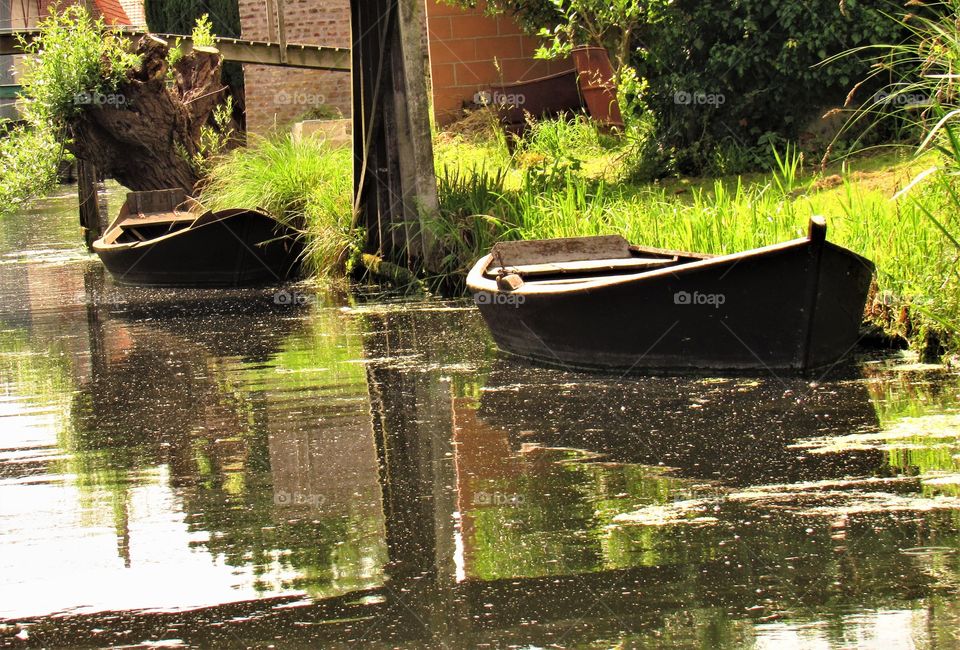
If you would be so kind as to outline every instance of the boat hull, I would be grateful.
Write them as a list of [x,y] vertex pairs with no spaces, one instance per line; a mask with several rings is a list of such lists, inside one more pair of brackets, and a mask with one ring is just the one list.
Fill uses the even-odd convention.
[[712,258],[657,271],[590,282],[540,286],[528,284],[516,291],[504,291],[482,272],[490,265],[490,256],[477,263],[467,282],[497,345],[504,351],[551,365],[625,372],[648,369],[804,370],[833,365],[855,347],[873,271],[872,263],[836,245],[803,239],[742,254]]
[[231,211],[224,215],[213,214],[199,225],[142,242],[119,244],[110,244],[101,239],[94,243],[94,249],[116,282],[123,284],[153,286],[208,287],[236,287],[280,281],[299,275],[303,246],[291,230],[283,227],[270,217],[254,211]]

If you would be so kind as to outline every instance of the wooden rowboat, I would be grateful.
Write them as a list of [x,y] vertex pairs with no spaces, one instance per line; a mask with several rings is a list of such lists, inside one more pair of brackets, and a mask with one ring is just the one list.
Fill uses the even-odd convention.
[[467,283],[498,346],[507,352],[552,365],[626,372],[647,369],[725,369],[808,370],[833,365],[854,349],[874,268],[871,261],[826,241],[826,223],[821,217],[812,218],[807,237],[731,255],[719,256],[632,246],[618,236],[499,243],[471,269]]
[[303,245],[294,230],[257,211],[241,209],[214,211],[204,210],[180,189],[129,193],[119,214],[102,237],[93,243],[94,250],[117,282],[135,285],[209,287],[240,286],[284,280],[299,274]]

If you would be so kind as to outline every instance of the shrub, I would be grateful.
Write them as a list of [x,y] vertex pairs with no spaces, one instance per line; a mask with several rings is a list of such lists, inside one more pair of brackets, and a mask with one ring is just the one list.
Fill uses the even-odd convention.
[[[886,0],[788,0],[772,3],[767,0],[616,0],[602,4],[589,0],[536,0],[522,3],[509,0],[491,0],[490,10],[513,15],[530,32],[547,36],[550,47],[541,50],[547,56],[564,54],[571,43],[606,46],[616,67],[625,117],[648,120],[641,133],[646,140],[639,165],[653,177],[670,172],[699,173],[718,167],[731,171],[744,171],[736,167],[766,161],[769,145],[799,137],[812,119],[843,103],[854,82],[862,78],[869,68],[862,57],[852,56],[826,67],[816,64],[848,48],[886,42],[899,42],[905,34],[903,26],[889,20],[882,11],[892,5]],[[470,0],[449,0],[463,4]]]
[[903,29],[880,11],[886,4],[878,1],[796,0],[774,3],[763,0],[740,0],[729,2],[677,0],[660,17],[636,51],[635,65],[650,84],[644,101],[656,117],[658,138],[670,151],[678,172],[696,174],[708,166],[718,145],[731,138],[744,147],[769,147],[762,137],[797,138],[812,118],[842,104],[853,83],[863,77],[869,66],[861,56],[851,56],[826,67],[815,65],[846,48],[900,40]]
[[115,30],[107,28],[102,19],[94,20],[81,5],[71,5],[61,13],[54,13],[40,23],[41,36],[29,43],[20,41],[25,53],[20,80],[26,100],[23,111],[26,120],[32,124],[63,123],[67,118],[83,111],[89,97],[113,93],[131,70],[139,65],[139,58],[131,52],[128,41]]
[[83,111],[93,98],[114,93],[129,71],[139,64],[139,58],[129,50],[128,41],[100,20],[94,20],[81,5],[70,5],[61,13],[54,13],[39,23],[40,35],[31,42],[20,41],[25,54],[21,69],[21,111],[24,124],[5,130],[0,143],[0,213],[12,210],[20,204],[45,193],[54,185],[59,163],[64,155],[64,145],[70,136],[66,126],[69,119]]

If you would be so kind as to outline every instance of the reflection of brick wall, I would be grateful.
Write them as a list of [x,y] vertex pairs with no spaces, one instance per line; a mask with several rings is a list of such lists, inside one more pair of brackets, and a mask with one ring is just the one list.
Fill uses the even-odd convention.
[[[285,128],[299,117],[322,103],[340,110],[348,118],[351,108],[351,81],[349,73],[274,67],[244,64],[247,131],[263,135],[274,127]],[[287,41],[291,43],[303,43],[350,47],[350,23],[349,0],[287,0],[283,4]],[[243,39],[276,41],[276,30],[268,26],[266,0],[239,0]]]
[[524,81],[573,68],[569,61],[545,61],[533,59],[538,43],[537,39],[523,35],[512,19],[503,16],[493,17],[485,16],[483,4],[473,9],[463,9],[452,7],[440,0],[426,0],[430,50],[434,108],[438,124],[445,124],[455,119],[461,109],[472,102],[476,92],[498,82]]

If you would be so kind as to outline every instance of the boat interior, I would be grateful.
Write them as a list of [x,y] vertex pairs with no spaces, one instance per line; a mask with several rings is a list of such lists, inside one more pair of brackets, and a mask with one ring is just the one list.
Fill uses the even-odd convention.
[[103,237],[104,244],[119,244],[143,242],[194,226],[213,213],[203,209],[181,189],[136,192],[130,192],[117,217]]
[[621,235],[509,242],[498,242],[492,249],[490,262],[483,275],[489,278],[500,278],[506,275],[519,276],[523,283],[554,284],[572,283],[600,276],[631,275],[707,259],[712,255],[646,247],[632,246]]

